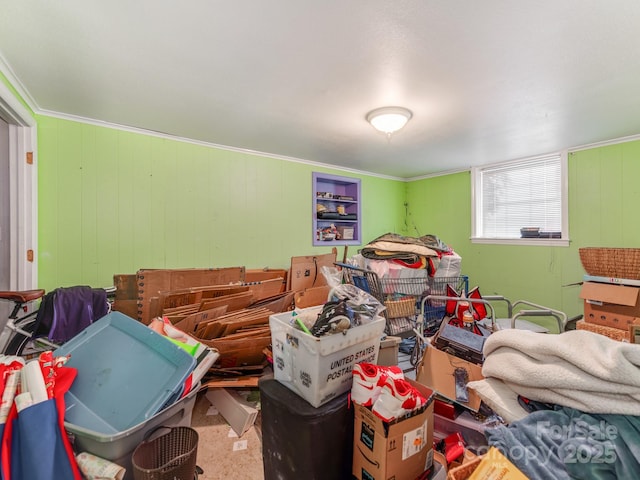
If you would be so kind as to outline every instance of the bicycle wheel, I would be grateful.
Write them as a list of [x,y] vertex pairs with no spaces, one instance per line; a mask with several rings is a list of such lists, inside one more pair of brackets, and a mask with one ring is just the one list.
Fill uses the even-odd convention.
[[[32,317],[23,320],[17,323],[16,327],[19,331],[14,331],[7,343],[4,353],[7,355],[13,355],[22,356],[28,359],[38,356],[41,352],[55,348],[55,346],[49,342],[43,337],[39,337],[33,334],[36,328],[36,317]],[[27,335],[20,332],[20,331],[27,333]]]

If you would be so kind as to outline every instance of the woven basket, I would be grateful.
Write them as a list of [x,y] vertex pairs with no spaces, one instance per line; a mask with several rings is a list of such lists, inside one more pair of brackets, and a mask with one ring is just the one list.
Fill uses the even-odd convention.
[[594,276],[610,277],[615,278],[636,280],[640,280],[640,248],[614,248],[587,247],[579,249],[580,260],[587,274]]
[[630,341],[630,335],[628,330],[624,330],[600,325],[587,322],[583,320],[576,321],[576,330],[584,330],[606,336],[614,340],[628,342]]
[[386,306],[387,318],[393,318],[406,317],[415,315],[416,311],[416,297],[408,296],[401,299],[395,300],[388,300],[384,302],[385,306]]
[[448,472],[447,476],[447,480],[464,480],[468,479],[470,475],[474,472],[483,459],[483,456],[478,456],[470,461],[461,465],[451,468]]
[[195,429],[188,427],[167,427],[169,432],[150,441],[145,440],[137,446],[132,455],[133,476],[134,480],[174,480],[178,479],[191,480],[196,476],[196,463],[198,440],[198,434]]

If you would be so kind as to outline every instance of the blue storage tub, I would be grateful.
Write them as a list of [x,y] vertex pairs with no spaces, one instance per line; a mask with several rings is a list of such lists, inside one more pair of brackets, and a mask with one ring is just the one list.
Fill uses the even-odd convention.
[[183,349],[141,323],[119,312],[112,312],[91,325],[55,351],[54,356],[71,355],[67,365],[78,370],[77,377],[65,397],[66,406],[65,422],[100,434],[113,434],[124,431],[143,422],[177,399],[182,391],[186,379],[196,366],[196,359]]

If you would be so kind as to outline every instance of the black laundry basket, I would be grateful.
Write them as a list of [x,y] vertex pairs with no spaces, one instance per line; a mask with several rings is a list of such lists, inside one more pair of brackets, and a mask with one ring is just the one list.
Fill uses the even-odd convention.
[[192,480],[197,477],[196,470],[196,461],[198,441],[198,432],[191,427],[159,427],[169,429],[170,431],[151,440],[145,440],[137,446],[132,455],[133,474],[135,480]]

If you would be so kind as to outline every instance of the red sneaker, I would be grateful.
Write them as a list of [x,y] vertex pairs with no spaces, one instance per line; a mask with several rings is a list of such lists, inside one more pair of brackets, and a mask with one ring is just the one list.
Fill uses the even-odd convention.
[[351,398],[353,402],[365,406],[372,406],[379,396],[383,386],[386,382],[388,378],[397,379],[404,379],[404,374],[401,368],[397,366],[381,366],[364,362],[355,365],[353,369],[353,382],[351,392]]
[[389,422],[406,414],[422,406],[426,403],[426,399],[407,381],[398,379],[388,379],[384,385],[378,398],[373,405],[372,412],[385,421]]

